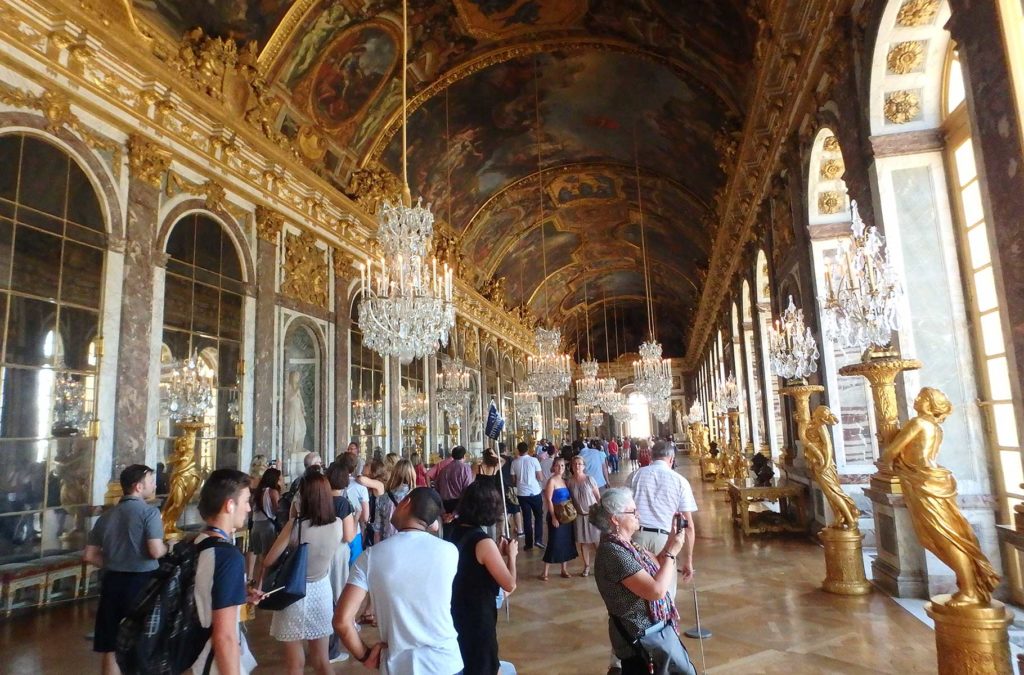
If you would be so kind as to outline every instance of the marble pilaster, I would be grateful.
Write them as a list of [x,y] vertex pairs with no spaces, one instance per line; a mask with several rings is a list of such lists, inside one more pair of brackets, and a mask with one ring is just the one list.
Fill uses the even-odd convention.
[[340,251],[334,251],[335,346],[334,373],[335,391],[335,439],[334,446],[339,453],[353,440],[351,420],[351,351],[350,334],[352,322],[348,292],[348,287],[351,281],[347,272],[351,272],[351,267],[343,262]]
[[168,161],[147,142],[133,140],[129,147],[131,172],[128,182],[128,190],[123,283],[117,363],[116,405],[114,423],[114,456],[110,479],[115,479],[124,466],[146,461],[147,424],[149,413],[151,380],[151,344],[153,329],[154,304],[161,300],[154,296],[156,258],[160,255],[156,239],[158,210],[160,201],[160,182]]
[[273,416],[275,405],[274,394],[276,309],[275,305],[278,249],[277,240],[283,226],[283,217],[269,209],[259,207],[256,213],[257,244],[256,265],[255,328],[252,370],[253,386],[253,422],[252,437],[257,440],[255,452],[275,457]]
[[401,415],[401,375],[399,358],[389,358],[386,365],[387,387],[387,403],[389,411],[389,423],[387,427],[388,438],[387,443],[389,451],[401,455],[402,438]]

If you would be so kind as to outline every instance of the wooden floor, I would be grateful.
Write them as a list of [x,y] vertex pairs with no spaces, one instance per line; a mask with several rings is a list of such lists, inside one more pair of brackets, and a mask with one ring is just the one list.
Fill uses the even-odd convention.
[[[849,673],[935,673],[936,656],[932,631],[880,592],[861,598],[842,598],[817,589],[825,569],[821,549],[808,538],[778,537],[742,537],[732,529],[724,493],[705,490],[685,458],[680,469],[693,483],[699,506],[695,561],[702,625],[714,635],[703,643],[708,673],[822,674]],[[537,580],[541,565],[538,552],[520,555],[520,587],[512,597],[511,623],[499,618],[500,656],[516,665],[519,673],[601,675],[607,671],[609,652],[605,610],[592,578],[561,579],[556,572],[547,583]],[[85,635],[92,630],[93,601],[0,622],[0,673],[97,673],[99,661]],[[257,672],[283,672],[283,650],[268,636],[269,618],[265,614],[250,625],[249,641],[261,666]],[[695,624],[692,589],[679,588],[679,609],[685,627]],[[336,664],[335,673],[368,672],[357,663]],[[700,648],[695,640],[684,640],[700,671]],[[367,641],[373,637],[373,629],[365,628]],[[578,574],[583,565],[577,561],[573,568]]]

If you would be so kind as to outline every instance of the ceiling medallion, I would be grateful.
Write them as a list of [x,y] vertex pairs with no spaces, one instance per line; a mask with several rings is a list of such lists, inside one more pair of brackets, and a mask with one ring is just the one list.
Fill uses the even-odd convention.
[[932,24],[938,12],[939,4],[939,0],[908,0],[900,7],[896,21],[898,26],[905,27],[915,27]]
[[920,99],[916,92],[904,90],[887,93],[883,110],[886,119],[892,124],[905,124],[917,118],[921,112]]
[[907,74],[919,70],[924,62],[925,46],[925,41],[904,41],[893,45],[887,56],[887,63],[889,71],[895,74]]

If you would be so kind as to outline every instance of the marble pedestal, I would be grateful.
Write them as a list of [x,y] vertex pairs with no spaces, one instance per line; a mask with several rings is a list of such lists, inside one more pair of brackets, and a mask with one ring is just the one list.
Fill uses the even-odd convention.
[[917,540],[909,512],[904,503],[902,496],[872,487],[864,490],[864,494],[872,501],[875,527],[877,557],[872,562],[873,582],[888,594],[897,597],[928,598],[928,581],[925,551]]

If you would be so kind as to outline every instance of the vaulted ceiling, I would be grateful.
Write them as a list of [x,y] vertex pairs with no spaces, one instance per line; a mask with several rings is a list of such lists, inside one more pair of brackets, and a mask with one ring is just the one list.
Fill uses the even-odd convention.
[[[709,261],[715,196],[725,180],[721,154],[739,130],[750,97],[759,0],[410,0],[410,64],[409,173],[411,186],[455,232],[477,283],[503,276],[509,305],[527,304],[537,316],[561,326],[570,343],[585,339],[589,326],[596,356],[604,356],[604,305],[619,319],[619,352],[635,351],[647,324],[640,221],[642,216],[658,333],[668,355],[683,355]],[[200,25],[207,34],[258,42],[261,66],[287,99],[289,124],[309,125],[332,142],[342,174],[378,163],[398,173],[400,162],[401,1],[395,0],[135,0],[173,36]]]

